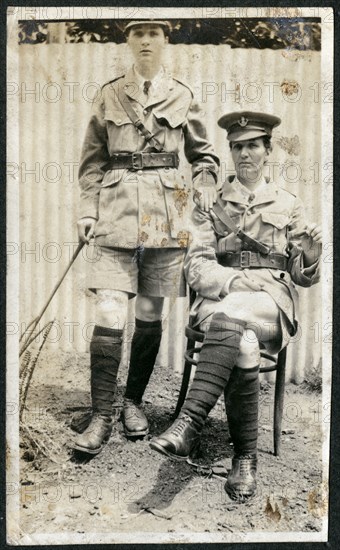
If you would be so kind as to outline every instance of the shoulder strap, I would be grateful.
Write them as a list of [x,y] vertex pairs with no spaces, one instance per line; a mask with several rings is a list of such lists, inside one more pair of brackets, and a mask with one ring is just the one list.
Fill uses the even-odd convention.
[[122,88],[118,86],[118,91],[117,96],[120,103],[122,107],[134,125],[137,129],[152,146],[159,152],[163,151],[163,147],[157,139],[144,125],[140,119],[131,102],[129,98]]
[[249,247],[250,250],[254,250],[261,253],[261,254],[268,255],[270,251],[269,247],[263,243],[249,236],[242,230],[235,223],[227,213],[221,204],[219,197],[214,205],[212,209],[218,218],[224,223],[228,230],[232,232]]

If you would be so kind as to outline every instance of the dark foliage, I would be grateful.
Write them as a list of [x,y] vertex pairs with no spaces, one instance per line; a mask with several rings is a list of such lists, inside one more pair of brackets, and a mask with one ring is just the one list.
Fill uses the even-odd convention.
[[[321,50],[321,27],[318,19],[291,18],[245,19],[226,18],[224,19],[183,19],[171,20],[173,30],[171,36],[171,43],[198,44],[229,44],[232,48],[282,49]],[[124,32],[123,32],[125,20],[86,19],[61,23],[66,25],[66,41],[71,43],[88,42],[108,42],[121,43],[125,41]],[[19,44],[27,43],[34,44],[48,41],[48,23],[43,21],[20,21]]]

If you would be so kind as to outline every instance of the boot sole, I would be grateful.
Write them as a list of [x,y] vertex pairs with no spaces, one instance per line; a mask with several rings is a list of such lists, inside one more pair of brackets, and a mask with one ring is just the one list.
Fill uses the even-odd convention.
[[253,493],[248,495],[240,493],[236,493],[234,488],[233,490],[227,483],[226,483],[224,487],[225,490],[231,500],[241,503],[241,504],[247,502],[256,496],[256,488]]
[[151,449],[160,453],[172,459],[179,461],[186,461],[190,458],[196,458],[199,452],[199,446],[198,448],[194,448],[192,452],[187,456],[183,457],[172,453],[160,445],[151,441],[150,444]]
[[97,449],[89,449],[85,447],[83,447],[79,445],[74,445],[73,448],[74,450],[79,451],[86,454],[95,455],[99,454],[103,449],[104,447],[104,445]]
[[86,447],[82,447],[82,446],[75,443],[73,446],[73,450],[79,451],[86,454],[95,455],[99,454],[103,449],[108,442],[112,432],[112,426],[110,431],[105,437],[102,441],[102,445],[99,448],[95,449],[90,449]]
[[127,438],[134,439],[142,438],[149,434],[149,429],[144,430],[139,432],[129,432],[124,426],[124,432]]

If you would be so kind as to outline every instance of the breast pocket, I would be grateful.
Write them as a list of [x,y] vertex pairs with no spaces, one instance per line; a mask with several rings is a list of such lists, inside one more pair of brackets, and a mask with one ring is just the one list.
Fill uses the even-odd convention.
[[[230,234],[233,234],[233,232],[227,228],[225,224],[219,218],[215,218],[213,222],[214,224],[214,228],[216,233],[221,236],[226,236]],[[241,226],[242,216],[241,214],[236,214],[230,215],[230,213],[229,212],[229,216],[236,226],[239,227]]]
[[132,124],[132,122],[125,111],[117,109],[117,110],[113,109],[109,109],[105,111],[104,119],[108,122],[110,122],[114,124],[119,127],[120,126],[127,124]]
[[160,125],[164,126],[168,126],[173,129],[177,128],[182,127],[186,120],[186,107],[183,106],[173,110],[160,110],[154,109],[153,113],[157,120]]
[[108,137],[108,147],[110,154],[122,152],[132,152],[136,150],[138,145],[138,133],[134,125],[125,111],[121,110],[110,109],[105,111],[104,119],[106,121]]
[[288,227],[290,220],[289,216],[283,214],[271,212],[265,212],[261,214],[262,223],[261,232],[261,240],[273,246],[283,253],[284,248],[286,244],[286,238]]

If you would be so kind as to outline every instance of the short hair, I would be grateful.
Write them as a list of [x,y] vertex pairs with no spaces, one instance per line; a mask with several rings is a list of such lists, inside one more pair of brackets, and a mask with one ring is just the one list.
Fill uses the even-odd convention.
[[[266,135],[264,136],[260,136],[256,138],[251,138],[254,139],[262,139],[264,147],[265,147],[267,151],[271,151],[272,147],[271,138],[271,136]],[[236,142],[230,141],[229,144],[230,150],[232,149],[232,145]]]

